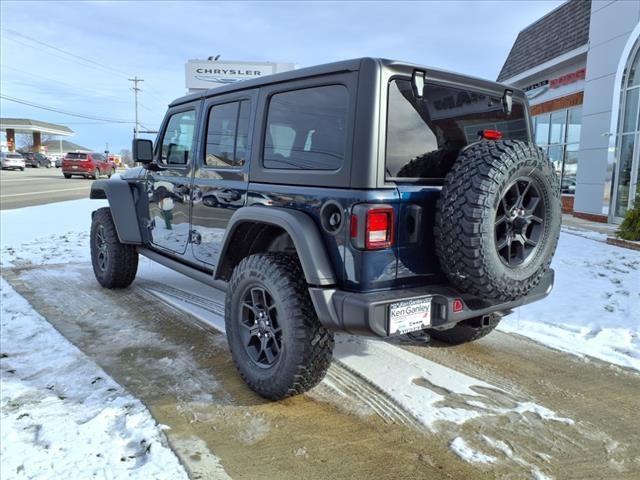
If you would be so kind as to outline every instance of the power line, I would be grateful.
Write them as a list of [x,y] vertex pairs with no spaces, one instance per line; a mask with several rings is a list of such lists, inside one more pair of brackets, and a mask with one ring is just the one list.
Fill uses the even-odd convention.
[[70,112],[39,104],[38,104],[25,100],[0,94],[0,98],[17,103],[23,104],[29,106],[62,114],[71,116],[110,123],[130,124],[134,122],[123,120],[97,117],[75,112]]
[[109,66],[100,63],[88,58],[81,56],[60,48],[34,38],[14,30],[5,28],[4,30],[12,34],[26,39],[37,44],[41,45],[69,56],[78,59],[82,61],[93,65],[110,71],[120,75],[127,76],[128,74]]

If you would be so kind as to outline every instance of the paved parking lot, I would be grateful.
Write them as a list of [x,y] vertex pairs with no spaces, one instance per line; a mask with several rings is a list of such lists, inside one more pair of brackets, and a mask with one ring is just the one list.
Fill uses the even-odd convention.
[[4,170],[0,171],[0,209],[4,210],[82,198],[86,198],[89,193],[91,181],[78,177],[73,177],[69,179],[64,178],[60,168],[28,168],[23,171]]

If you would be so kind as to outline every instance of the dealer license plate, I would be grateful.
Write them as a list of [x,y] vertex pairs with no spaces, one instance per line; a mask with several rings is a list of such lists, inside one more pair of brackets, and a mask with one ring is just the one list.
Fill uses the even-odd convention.
[[390,304],[389,309],[389,335],[399,334],[403,334],[424,329],[431,325],[431,297],[423,297],[421,298],[403,301]]

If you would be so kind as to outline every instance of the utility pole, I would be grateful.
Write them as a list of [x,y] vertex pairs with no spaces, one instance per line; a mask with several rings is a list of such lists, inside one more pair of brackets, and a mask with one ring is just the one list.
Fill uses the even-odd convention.
[[132,90],[134,91],[135,105],[135,123],[134,138],[138,138],[139,131],[138,110],[138,93],[142,89],[138,88],[138,83],[144,81],[143,79],[139,79],[136,75],[133,79],[127,79],[135,84]]

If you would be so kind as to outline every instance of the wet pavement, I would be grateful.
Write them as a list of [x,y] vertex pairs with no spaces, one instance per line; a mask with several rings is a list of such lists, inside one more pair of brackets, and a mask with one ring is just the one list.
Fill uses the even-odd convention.
[[[222,334],[186,311],[159,300],[162,295],[182,295],[142,276],[127,291],[102,290],[95,281],[89,265],[5,269],[2,276],[68,339],[145,404],[160,424],[167,425],[166,436],[193,478],[224,478],[225,472],[233,479],[254,478],[431,478],[562,478],[638,478],[640,471],[640,374],[592,360],[585,360],[542,347],[523,338],[496,332],[477,343],[449,349],[437,344],[413,345],[398,339],[382,344],[391,354],[396,351],[446,367],[446,371],[482,380],[496,388],[478,387],[471,396],[416,376],[414,384],[439,396],[434,408],[468,412],[470,418],[463,422],[445,421],[429,429],[391,396],[363,377],[356,362],[347,361],[345,346],[340,346],[326,380],[310,393],[280,402],[267,402],[248,389],[237,374]],[[495,458],[491,463],[468,463],[457,456],[449,446],[459,436],[472,448]],[[200,291],[183,291],[182,301],[215,313],[223,299],[217,292],[205,295]],[[530,407],[543,404],[547,411]],[[376,362],[373,353],[365,362]]]

